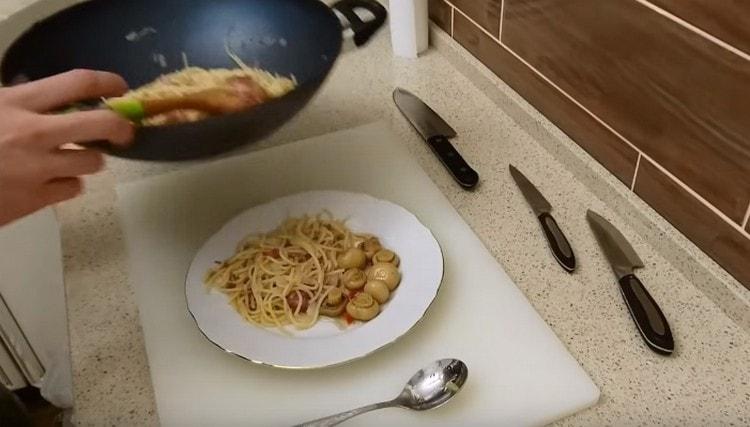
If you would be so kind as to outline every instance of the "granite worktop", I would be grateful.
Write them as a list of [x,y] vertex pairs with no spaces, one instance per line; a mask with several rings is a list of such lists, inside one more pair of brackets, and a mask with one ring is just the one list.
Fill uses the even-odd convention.
[[[750,308],[748,292],[626,189],[619,182],[509,88],[443,35],[433,34],[433,48],[418,60],[396,59],[391,53],[388,31],[382,31],[367,48],[343,55],[321,92],[303,112],[273,136],[240,152],[258,150],[380,120],[388,122],[411,152],[603,392],[598,405],[563,420],[555,425],[750,425]],[[109,158],[107,171],[88,180],[86,195],[57,207],[62,229],[66,288],[73,369],[76,423],[83,425],[156,425],[158,419],[135,298],[130,286],[121,225],[115,209],[115,185],[191,166],[187,163],[167,164],[138,162]],[[677,350],[672,357],[661,357],[645,347],[626,309],[613,276],[586,223],[585,212],[589,207],[606,215],[625,233],[647,264],[640,275],[672,324]],[[459,188],[393,105],[390,94],[395,86],[408,88],[432,105],[460,133],[454,144],[483,177],[480,187],[471,193]],[[513,163],[538,185],[553,204],[556,218],[572,240],[581,265],[576,274],[565,274],[551,256],[537,222],[508,173],[508,163]],[[42,0],[29,11],[13,14],[35,0],[3,0],[0,4],[0,24],[0,40],[9,36],[49,8],[57,8],[66,0]]]

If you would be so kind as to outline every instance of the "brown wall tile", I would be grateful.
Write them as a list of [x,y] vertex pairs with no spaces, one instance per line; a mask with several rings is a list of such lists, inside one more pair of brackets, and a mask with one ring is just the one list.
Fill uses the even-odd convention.
[[451,8],[444,0],[429,0],[429,18],[442,29],[449,34],[451,33]]
[[630,147],[533,72],[521,62],[464,17],[457,13],[454,17],[454,36],[456,40],[525,98],[534,106],[627,185],[631,183],[637,160],[637,152]]
[[454,5],[496,37],[499,35],[499,29],[502,4],[502,0],[451,0]]
[[750,1],[744,0],[649,0],[652,4],[656,5],[737,48],[750,54]]
[[750,99],[746,90],[750,85],[750,62],[722,48],[634,1],[548,0],[505,0],[503,42],[594,113],[735,221],[741,222],[750,199],[750,136]]
[[644,159],[640,164],[635,187],[636,193],[710,256],[750,290],[750,240],[736,230],[661,172],[648,161]]

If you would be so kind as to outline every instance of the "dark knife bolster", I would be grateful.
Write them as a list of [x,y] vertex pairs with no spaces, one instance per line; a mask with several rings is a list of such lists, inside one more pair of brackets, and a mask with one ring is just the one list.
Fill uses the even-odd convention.
[[549,244],[551,251],[558,262],[567,272],[572,273],[576,267],[576,261],[574,253],[570,244],[566,237],[550,213],[541,213],[538,218]]
[[637,277],[632,273],[621,278],[619,282],[623,296],[633,319],[647,345],[654,351],[663,355],[671,355],[674,349],[674,342],[670,327],[666,318],[657,304]]
[[472,189],[478,184],[479,180],[478,173],[473,169],[469,165],[463,158],[448,139],[442,136],[436,136],[431,138],[427,141],[431,148],[459,184],[466,189]]

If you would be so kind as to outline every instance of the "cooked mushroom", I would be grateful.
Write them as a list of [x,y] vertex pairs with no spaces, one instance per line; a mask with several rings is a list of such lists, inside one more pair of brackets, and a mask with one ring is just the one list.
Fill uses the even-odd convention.
[[354,235],[352,239],[352,245],[353,247],[363,249],[363,244],[364,246],[365,241],[369,239],[369,236],[361,235]]
[[386,283],[380,280],[369,280],[366,284],[364,288],[364,292],[370,294],[378,303],[383,304],[389,299],[390,295],[390,291]]
[[346,306],[346,310],[349,315],[356,320],[367,321],[372,319],[378,315],[380,307],[377,301],[368,293],[363,292],[358,294],[353,298],[352,298]]
[[370,280],[379,280],[385,282],[385,283],[391,291],[397,287],[401,280],[401,276],[396,266],[389,263],[376,263],[368,270],[367,277]]
[[389,263],[398,266],[400,262],[399,258],[393,251],[386,249],[381,249],[380,251],[376,252],[372,258],[373,264],[380,263]]
[[333,289],[328,295],[323,303],[320,308],[320,314],[326,316],[333,317],[337,317],[341,315],[345,309],[347,302],[343,296],[343,292],[339,289]]
[[367,260],[365,253],[362,249],[356,248],[351,248],[346,251],[338,257],[337,262],[339,268],[348,269],[353,268],[357,268],[361,269],[365,267]]
[[365,273],[361,270],[356,268],[350,268],[343,273],[341,280],[346,288],[351,290],[355,290],[360,289],[365,285],[367,281],[367,277]]
[[371,237],[363,242],[362,248],[368,259],[371,259],[376,253],[382,249],[381,244],[377,237]]
[[326,287],[327,286],[334,287],[338,287],[339,283],[341,279],[341,274],[339,273],[335,273],[337,274],[332,274],[326,275],[325,280]]

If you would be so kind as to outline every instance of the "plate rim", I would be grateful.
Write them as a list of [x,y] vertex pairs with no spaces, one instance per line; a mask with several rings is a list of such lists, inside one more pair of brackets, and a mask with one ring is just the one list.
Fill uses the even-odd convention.
[[[289,370],[305,371],[337,367],[350,364],[363,359],[394,344],[414,330],[417,326],[421,324],[435,301],[442,288],[445,276],[445,253],[440,242],[434,234],[431,228],[427,227],[420,217],[410,210],[395,202],[362,192],[328,189],[330,190],[314,190],[294,192],[265,201],[249,207],[237,213],[219,226],[219,228],[203,241],[193,257],[185,273],[185,277],[183,281],[183,293],[187,310],[197,329],[205,339],[223,352],[260,366]],[[425,229],[436,245],[440,254],[441,275],[434,292],[431,296],[429,302],[416,321],[403,332],[390,341],[380,345],[365,353],[342,361],[317,365],[296,366],[276,364],[251,358],[223,346],[210,337],[202,328],[190,306],[188,295],[188,281],[193,264],[206,243],[222,230],[225,226],[248,211],[255,208],[273,203],[280,199],[293,197],[313,193],[333,193],[368,197],[375,200],[392,204],[413,216],[421,226]]]

